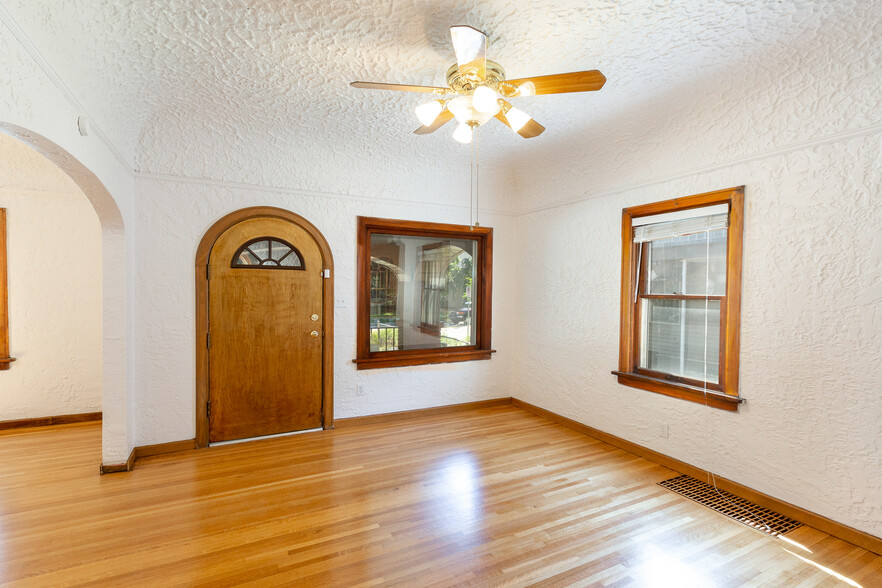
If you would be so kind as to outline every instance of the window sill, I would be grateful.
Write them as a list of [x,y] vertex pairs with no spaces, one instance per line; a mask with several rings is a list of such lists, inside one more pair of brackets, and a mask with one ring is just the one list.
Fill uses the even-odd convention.
[[612,371],[611,373],[617,376],[618,383],[624,385],[697,403],[714,408],[730,411],[737,412],[739,405],[745,401],[743,398],[711,390],[706,391],[702,388],[628,372]]
[[0,371],[7,370],[9,369],[11,363],[15,361],[16,359],[12,357],[6,357],[4,358],[0,358]]
[[467,361],[484,360],[490,359],[495,350],[468,350],[466,351],[457,351],[422,353],[410,353],[406,355],[398,355],[394,352],[390,352],[390,355],[384,356],[354,359],[353,363],[357,365],[358,370],[435,364]]

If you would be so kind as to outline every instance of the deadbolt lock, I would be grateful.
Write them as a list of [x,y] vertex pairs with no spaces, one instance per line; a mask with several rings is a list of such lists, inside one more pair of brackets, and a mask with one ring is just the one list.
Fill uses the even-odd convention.
[[312,321],[318,321],[319,317],[319,315],[314,313],[315,314],[312,314],[310,318],[311,318]]
[[310,336],[314,338],[316,338],[319,336],[319,332],[316,330],[314,330],[310,332]]

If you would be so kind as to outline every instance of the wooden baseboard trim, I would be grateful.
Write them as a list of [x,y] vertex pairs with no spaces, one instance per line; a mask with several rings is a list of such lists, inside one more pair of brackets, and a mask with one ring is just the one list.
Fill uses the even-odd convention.
[[[809,526],[882,556],[882,539],[821,515],[781,500],[720,476],[715,476],[717,487],[753,502],[764,507],[778,512]],[[513,397],[512,405],[547,419],[563,426],[624,450],[678,472],[703,480],[707,478],[708,471],[645,447],[520,400]]]
[[24,419],[0,421],[0,430],[48,426],[87,422],[102,421],[102,412],[92,412],[90,413],[83,413]]
[[130,469],[127,460],[127,462],[115,464],[102,464],[99,469],[99,473],[102,475],[108,474],[128,471]]
[[135,460],[146,457],[163,454],[172,453],[196,449],[196,439],[191,439],[157,444],[135,447],[133,451]]
[[373,424],[377,424],[428,416],[485,408],[508,406],[512,404],[512,397],[494,399],[434,407],[355,417],[336,419],[334,423],[334,428],[343,428]]
[[138,459],[146,457],[163,454],[174,453],[187,450],[196,449],[196,439],[185,440],[142,446],[138,446],[133,448],[126,462],[119,464],[103,464],[100,468],[100,474],[104,474],[131,471],[134,467]]

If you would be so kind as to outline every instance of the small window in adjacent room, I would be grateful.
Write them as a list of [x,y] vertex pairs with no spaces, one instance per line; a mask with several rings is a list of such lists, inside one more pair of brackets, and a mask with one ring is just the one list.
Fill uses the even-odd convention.
[[492,238],[491,228],[368,218],[360,217],[358,239],[358,288],[357,367],[363,369],[486,359],[490,358]]
[[742,400],[738,395],[738,379],[743,191],[742,187],[623,209],[622,281],[619,370],[613,372],[622,384],[734,411]]

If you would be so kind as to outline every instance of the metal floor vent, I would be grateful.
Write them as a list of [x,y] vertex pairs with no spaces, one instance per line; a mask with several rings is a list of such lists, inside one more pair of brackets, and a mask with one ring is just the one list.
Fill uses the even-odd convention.
[[723,514],[728,517],[774,537],[787,533],[801,526],[799,522],[723,490],[717,490],[714,486],[687,475],[683,475],[657,483],[659,485]]

